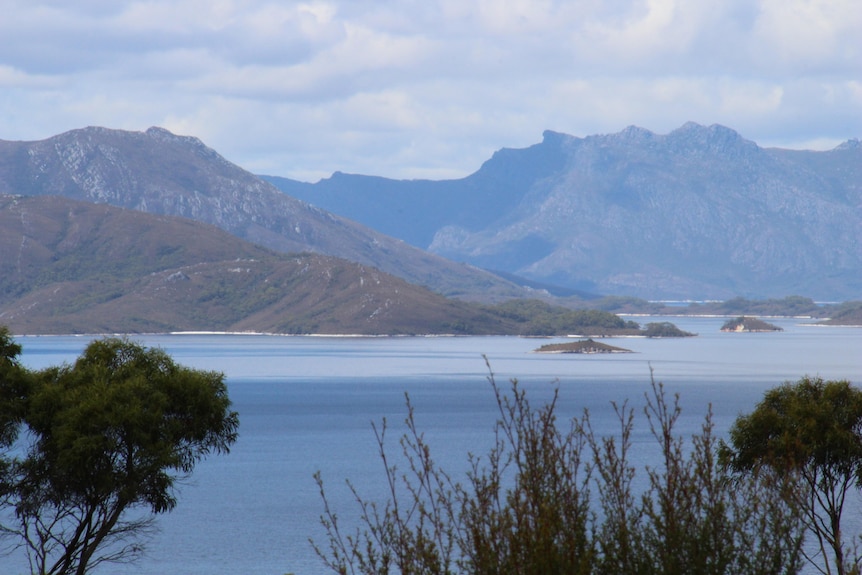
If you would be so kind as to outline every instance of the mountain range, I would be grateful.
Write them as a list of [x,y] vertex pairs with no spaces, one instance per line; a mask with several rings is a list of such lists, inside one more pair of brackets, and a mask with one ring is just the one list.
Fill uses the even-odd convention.
[[579,138],[546,131],[542,142],[524,149],[502,149],[467,178],[446,181],[398,180],[338,173],[315,184],[250,174],[193,137],[178,136],[158,127],[136,132],[90,127],[35,142],[0,142],[0,322],[26,333],[205,330],[340,333],[544,333],[565,333],[594,319],[616,329],[613,318],[572,316],[533,304],[494,309],[469,303],[564,296],[567,307],[613,308],[648,305],[627,298],[592,299],[594,292],[656,298],[771,297],[797,293],[824,299],[858,299],[862,289],[860,242],[862,199],[862,147],[855,139],[825,153],[761,148],[726,127],[688,124],[664,137],[635,127],[610,135]]
[[55,195],[88,202],[102,203],[149,213],[184,217],[215,225],[240,238],[283,253],[306,251],[339,257],[384,271],[447,295],[509,298],[523,295],[524,291],[512,282],[472,266],[455,263],[284,194],[268,183],[228,161],[194,137],[178,136],[156,126],[140,133],[89,126],[36,142],[0,141],[0,193],[30,196]]
[[862,144],[854,139],[826,152],[762,148],[727,127],[689,123],[663,136],[634,126],[615,134],[578,137],[547,131],[541,143],[522,149],[500,149],[474,173],[462,179],[443,181],[410,181],[339,173],[313,184],[270,176],[263,176],[288,194],[442,256],[543,284],[605,294],[632,295],[652,299],[724,299],[735,296],[760,298],[802,294],[825,300],[858,299],[862,293]]

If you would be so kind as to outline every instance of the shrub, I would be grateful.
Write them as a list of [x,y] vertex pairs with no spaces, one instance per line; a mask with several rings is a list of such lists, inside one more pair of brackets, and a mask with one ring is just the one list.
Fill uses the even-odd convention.
[[326,566],[339,575],[428,574],[661,574],[672,573],[739,574],[797,573],[801,565],[802,526],[799,510],[791,497],[779,496],[795,488],[783,476],[766,470],[743,477],[729,476],[717,462],[711,412],[706,415],[701,431],[688,442],[673,431],[681,411],[677,397],[670,401],[662,384],[653,381],[644,410],[661,454],[659,465],[645,469],[645,481],[637,482],[638,472],[629,460],[634,413],[627,403],[613,405],[620,424],[619,436],[598,437],[592,429],[588,413],[565,423],[556,418],[556,393],[548,404],[535,409],[514,379],[509,394],[503,393],[490,374],[489,378],[499,410],[493,446],[484,457],[470,457],[466,481],[460,482],[435,464],[431,449],[415,425],[413,409],[407,397],[407,429],[400,442],[404,472],[392,463],[385,444],[386,423],[374,429],[389,491],[386,503],[367,501],[351,486],[359,511],[358,527],[347,533],[328,501],[320,473],[316,477],[325,509],[321,519],[326,534],[324,543],[311,542]]

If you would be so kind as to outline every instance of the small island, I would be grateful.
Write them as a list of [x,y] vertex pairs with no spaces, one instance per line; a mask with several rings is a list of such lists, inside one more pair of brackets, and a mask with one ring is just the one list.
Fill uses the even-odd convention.
[[588,339],[571,342],[544,345],[533,351],[537,353],[558,353],[581,354],[597,354],[620,353],[634,353],[630,350],[594,341],[590,338]]
[[766,332],[783,331],[783,328],[750,316],[742,316],[729,320],[721,327],[721,332]]

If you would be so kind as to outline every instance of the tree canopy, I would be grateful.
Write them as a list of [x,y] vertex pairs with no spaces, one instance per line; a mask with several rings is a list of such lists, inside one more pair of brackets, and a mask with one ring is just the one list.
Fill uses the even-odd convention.
[[[845,380],[826,381],[818,377],[804,377],[795,383],[786,383],[768,391],[752,413],[737,419],[730,432],[731,445],[721,445],[721,457],[730,468],[742,474],[752,473],[765,466],[781,473],[798,475],[804,488],[798,495],[800,504],[807,517],[807,526],[818,541],[824,564],[821,570],[830,574],[833,568],[839,574],[852,572],[858,564],[858,558],[848,559],[841,529],[842,515],[848,491],[862,487],[862,392]],[[827,549],[832,557],[831,562],[827,558]]]
[[82,575],[99,562],[132,559],[141,552],[140,538],[154,515],[173,509],[177,502],[175,490],[177,480],[189,475],[198,461],[209,454],[227,452],[237,438],[238,416],[230,407],[223,374],[178,366],[165,351],[145,347],[124,338],[108,338],[92,342],[73,365],[54,366],[34,373],[12,370],[19,348],[10,345],[7,332],[0,335],[6,371],[0,373],[0,408],[8,446],[19,431],[25,440],[15,457],[5,457],[2,493],[8,524],[3,527],[27,549],[33,573]]

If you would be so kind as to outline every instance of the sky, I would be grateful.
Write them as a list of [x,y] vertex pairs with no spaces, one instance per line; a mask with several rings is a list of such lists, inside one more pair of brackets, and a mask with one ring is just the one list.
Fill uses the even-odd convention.
[[617,132],[632,124],[663,135],[690,121],[725,125],[763,146],[823,150],[862,135],[862,1],[853,0],[343,0],[298,2],[255,0],[0,0],[0,139],[34,141],[88,125],[139,131],[158,125],[178,134],[195,136],[233,162],[252,172],[314,182],[337,171],[400,178],[456,179],[474,172],[499,148],[524,148],[541,141],[545,129],[581,137]]

